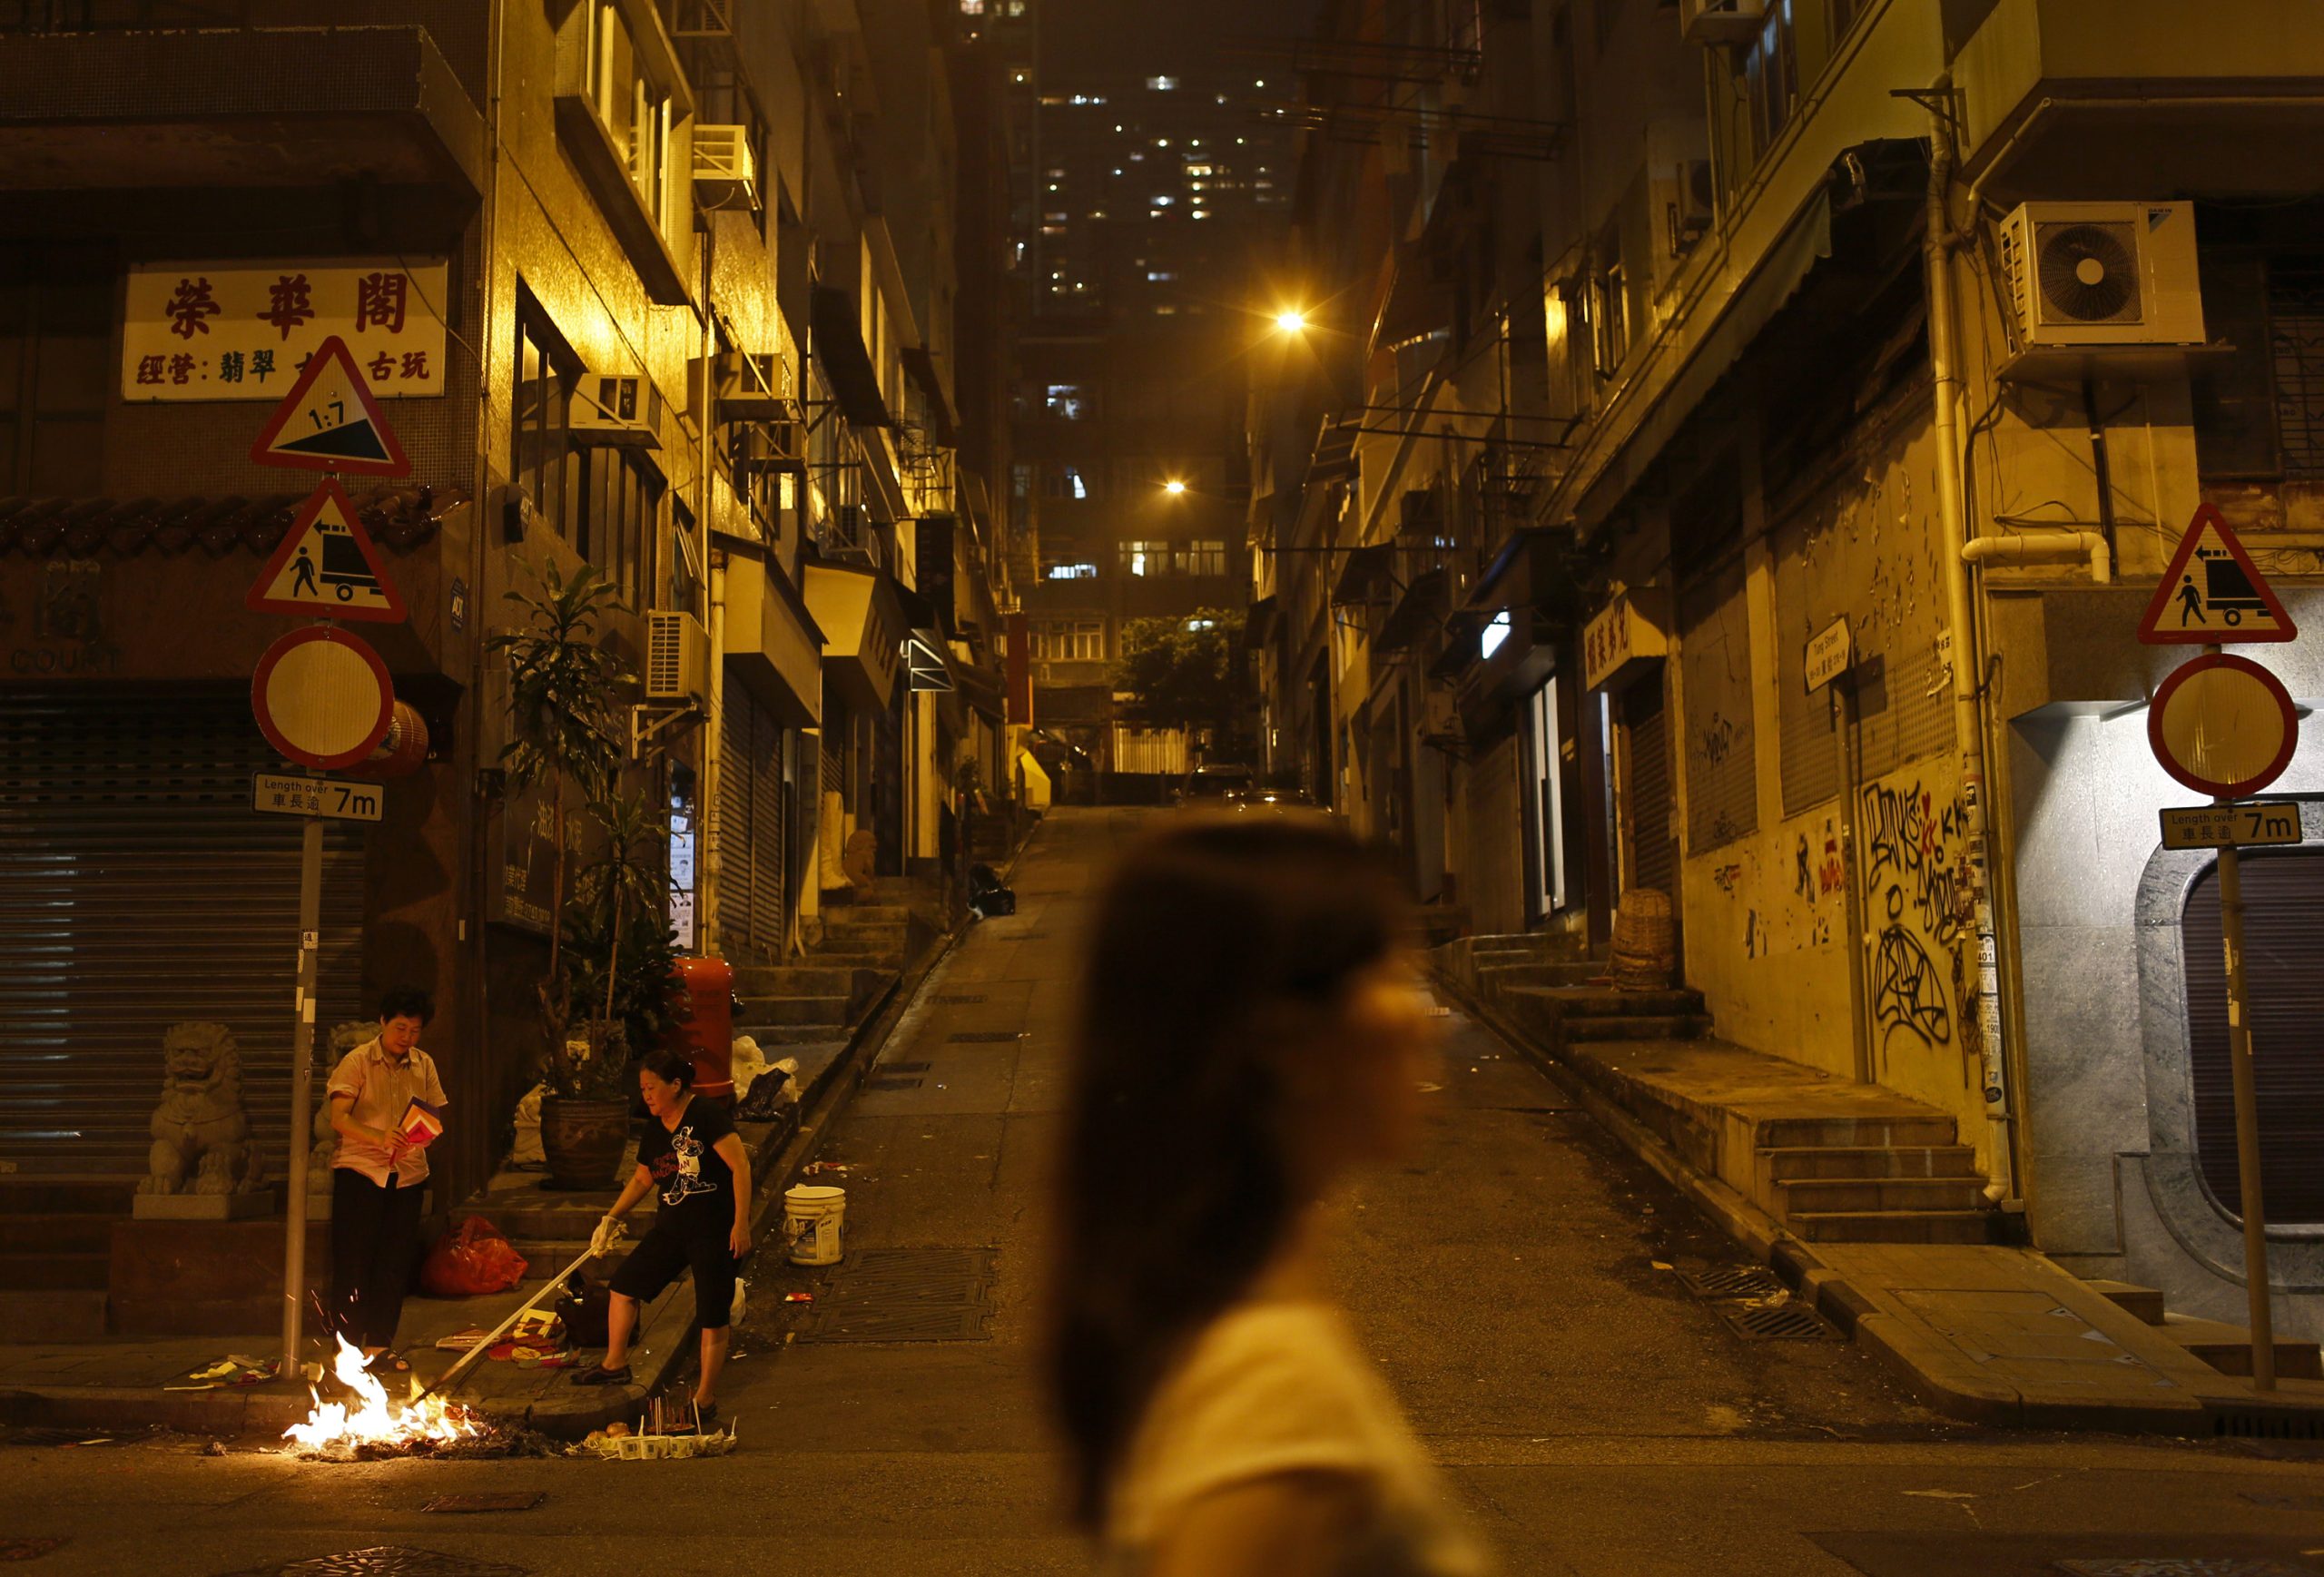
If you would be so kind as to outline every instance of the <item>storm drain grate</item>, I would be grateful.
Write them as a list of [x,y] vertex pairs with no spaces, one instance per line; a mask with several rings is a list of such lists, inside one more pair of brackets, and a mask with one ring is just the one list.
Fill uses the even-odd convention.
[[1019,1031],[996,1030],[973,1030],[954,1032],[947,1037],[948,1043],[999,1044],[1014,1042],[1023,1037]]
[[957,1006],[983,1004],[988,1000],[984,994],[939,994],[931,999],[935,1003],[940,1005]]
[[1781,1296],[1786,1290],[1780,1280],[1768,1267],[1754,1266],[1719,1266],[1699,1271],[1680,1271],[1680,1279],[1695,1296],[1705,1300],[1757,1299]]
[[539,1505],[546,1497],[544,1491],[489,1493],[438,1495],[423,1504],[422,1512],[440,1513],[467,1513],[526,1511]]
[[0,1538],[0,1562],[18,1562],[36,1560],[64,1546],[68,1541],[64,1536],[26,1538]]
[[2260,1440],[2324,1441],[2324,1420],[2314,1416],[2277,1413],[2263,1409],[2239,1408],[2229,1405],[2216,1405],[2211,1421],[2216,1437]]
[[988,1340],[992,1255],[990,1249],[882,1249],[865,1251],[842,1269],[796,1333],[800,1342],[924,1342]]
[[1738,1334],[1750,1339],[1830,1339],[1837,1335],[1830,1326],[1807,1306],[1787,1301],[1761,1304],[1740,1304],[1719,1310],[1726,1321]]
[[921,1088],[925,1081],[921,1076],[889,1075],[875,1075],[864,1079],[862,1089],[871,1091],[899,1091]]
[[2265,1559],[2237,1557],[2112,1557],[2097,1559],[2072,1559],[2056,1562],[2057,1570],[2080,1577],[2312,1577],[2309,1571]]
[[399,1546],[379,1546],[239,1571],[227,1577],[528,1577],[528,1567],[475,1561],[435,1552]]

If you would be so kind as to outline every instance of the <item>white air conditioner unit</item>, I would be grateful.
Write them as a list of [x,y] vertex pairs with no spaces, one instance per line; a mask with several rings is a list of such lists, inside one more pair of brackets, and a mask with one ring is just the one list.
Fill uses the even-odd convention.
[[1666,209],[1669,255],[1679,258],[1712,228],[1716,214],[1716,193],[1712,163],[1708,159],[1689,159],[1678,162],[1673,168],[1674,178]]
[[1758,35],[1765,16],[1764,0],[1680,0],[1682,31],[1688,42],[1707,46],[1748,44]]
[[734,352],[717,358],[716,399],[719,417],[728,420],[788,420],[797,417],[797,392],[789,359],[777,353],[750,354]]
[[2038,202],[2023,204],[2008,216],[2002,227],[2002,253],[2022,345],[2025,350],[2201,345],[2205,338],[2197,263],[2194,211],[2192,203]]
[[645,673],[645,692],[648,702],[704,704],[711,655],[708,631],[692,613],[662,610],[649,614],[648,649]]
[[695,124],[693,136],[693,175],[697,202],[705,209],[729,209],[756,212],[760,207],[755,156],[747,126],[735,124]]
[[1455,693],[1447,690],[1432,689],[1424,694],[1421,723],[1421,734],[1424,742],[1459,743],[1463,737]]
[[567,404],[567,434],[577,443],[655,450],[661,448],[652,422],[653,409],[658,402],[648,381],[637,376],[595,376],[581,378]]

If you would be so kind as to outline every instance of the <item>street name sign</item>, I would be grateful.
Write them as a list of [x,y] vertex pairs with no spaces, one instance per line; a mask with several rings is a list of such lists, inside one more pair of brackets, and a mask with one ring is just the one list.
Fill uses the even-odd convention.
[[367,758],[385,736],[392,721],[394,699],[390,676],[377,652],[351,634],[322,625],[295,630],[274,643],[260,659],[252,683],[253,713],[262,734],[276,750],[290,760],[324,772],[343,769]]
[[399,477],[410,473],[410,463],[344,341],[335,336],[322,341],[249,451],[251,459],[257,464],[370,476]]
[[2230,654],[2206,654],[2179,666],[2163,680],[2149,705],[2149,741],[2159,762],[2174,779],[2197,792],[2225,799],[2243,798],[2260,792],[2276,780],[2289,765],[2297,742],[2297,717],[2291,698],[2273,674],[2250,660]]
[[261,813],[312,816],[378,823],[383,817],[383,796],[379,784],[259,772],[252,778],[252,809]]
[[2156,590],[2138,633],[2143,644],[2220,645],[2290,642],[2297,631],[2280,600],[2214,506],[2207,503],[2198,508]]
[[1844,616],[1808,641],[1805,655],[1805,675],[1807,693],[1813,695],[1846,672],[1853,664],[1852,636],[1847,620]]
[[2260,802],[2242,803],[2165,808],[2161,811],[2162,846],[2168,850],[2294,845],[2303,843],[2299,805],[2295,802]]
[[399,623],[408,618],[408,609],[389,575],[383,558],[361,524],[357,509],[335,478],[325,477],[307,500],[245,598],[245,606],[254,611],[349,620]]

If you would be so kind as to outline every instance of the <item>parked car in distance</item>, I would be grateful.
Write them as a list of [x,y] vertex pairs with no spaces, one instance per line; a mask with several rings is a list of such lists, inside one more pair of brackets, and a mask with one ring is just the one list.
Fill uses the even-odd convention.
[[1228,807],[1237,813],[1265,815],[1315,813],[1319,809],[1313,798],[1302,790],[1289,788],[1255,787],[1231,793],[1227,797]]
[[1187,773],[1173,796],[1175,804],[1216,808],[1226,803],[1235,793],[1253,790],[1257,781],[1252,767],[1242,764],[1206,763]]

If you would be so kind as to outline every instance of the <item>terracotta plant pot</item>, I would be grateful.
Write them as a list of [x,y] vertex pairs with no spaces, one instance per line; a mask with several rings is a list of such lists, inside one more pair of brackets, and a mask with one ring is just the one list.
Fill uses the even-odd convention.
[[547,1095],[542,1101],[540,1135],[551,1188],[572,1191],[611,1188],[629,1135],[629,1101],[621,1098],[566,1098]]

